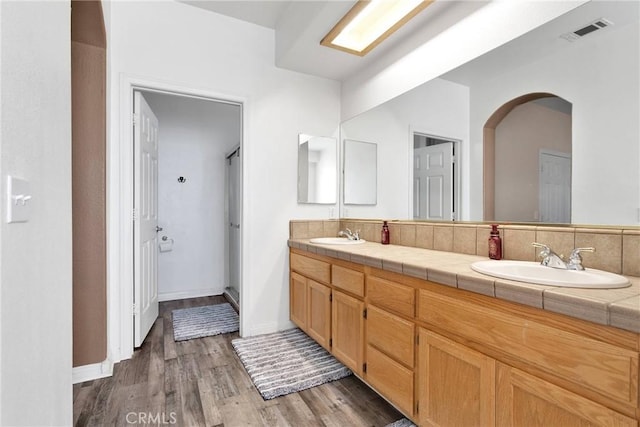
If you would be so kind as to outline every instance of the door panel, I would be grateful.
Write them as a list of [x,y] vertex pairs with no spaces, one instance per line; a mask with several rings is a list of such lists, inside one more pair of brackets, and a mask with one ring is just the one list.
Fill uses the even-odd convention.
[[156,320],[159,311],[157,287],[158,245],[157,229],[158,221],[157,199],[158,189],[158,120],[140,92],[134,92],[134,99],[134,183],[134,208],[136,215],[134,222],[134,301],[136,308],[134,312],[134,346],[139,347]]
[[453,141],[414,149],[414,218],[423,219],[448,220],[453,219]]
[[540,152],[540,198],[539,200],[540,220],[544,222],[565,223],[571,222],[571,158],[569,154],[559,153]]

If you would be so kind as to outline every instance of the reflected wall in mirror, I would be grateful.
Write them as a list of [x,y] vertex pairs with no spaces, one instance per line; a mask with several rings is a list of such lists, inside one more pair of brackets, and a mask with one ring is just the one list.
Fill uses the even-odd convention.
[[315,136],[300,134],[298,142],[298,203],[333,204],[337,203],[337,143],[336,138]]
[[350,140],[344,140],[344,204],[353,205],[375,205],[377,202],[377,144],[366,142]]
[[[640,202],[640,104],[640,2],[593,0],[482,56],[342,124],[341,133],[355,139],[374,137],[386,166],[379,173],[380,188],[377,206],[349,213],[360,218],[413,219],[413,132],[451,137],[460,141],[459,161],[460,173],[460,203],[456,219],[473,221],[492,220],[515,222],[571,222],[575,224],[613,225],[638,225]],[[548,219],[539,206],[539,176],[514,167],[510,175],[497,171],[490,187],[484,185],[490,175],[485,156],[485,139],[490,132],[501,134],[501,129],[485,126],[493,114],[511,101],[526,94],[544,94],[557,96],[571,105],[571,113],[563,119],[570,128],[571,149],[556,147],[538,147],[527,156],[530,165],[539,168],[540,154],[571,154],[570,199],[569,211],[560,218]],[[583,27],[600,18],[606,18],[613,24],[568,42],[562,35]],[[529,113],[520,119],[533,125],[542,140],[548,129]],[[488,203],[486,196],[493,189],[497,202]],[[534,103],[521,109],[541,110],[542,105]]]
[[572,142],[571,119],[572,105],[565,100],[547,93],[534,93],[521,96],[508,102],[496,110],[484,126],[484,221],[509,221],[526,222],[571,223],[571,164]]

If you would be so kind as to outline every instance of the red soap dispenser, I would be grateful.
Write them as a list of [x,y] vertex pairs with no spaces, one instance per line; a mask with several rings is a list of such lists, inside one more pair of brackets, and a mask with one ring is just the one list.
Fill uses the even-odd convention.
[[389,228],[386,220],[385,222],[384,220],[381,233],[381,243],[384,244],[389,244],[390,242],[390,237]]
[[499,260],[502,258],[502,243],[497,224],[493,224],[488,241],[488,254],[490,259]]

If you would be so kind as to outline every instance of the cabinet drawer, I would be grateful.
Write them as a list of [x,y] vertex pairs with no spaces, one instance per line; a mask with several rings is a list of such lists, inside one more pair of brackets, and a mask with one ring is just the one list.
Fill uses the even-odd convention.
[[367,338],[368,344],[373,346],[410,368],[414,367],[414,335],[415,327],[413,323],[370,305],[367,307]]
[[331,283],[335,286],[358,296],[363,297],[364,295],[364,275],[363,273],[336,265],[331,266],[332,279]]
[[586,388],[635,408],[638,401],[638,353],[561,329],[507,312],[454,298],[426,290],[420,290],[419,303],[419,319],[450,331],[493,350],[508,355],[575,384],[580,388]]
[[328,283],[330,282],[330,264],[322,261],[307,257],[298,254],[292,253],[290,257],[290,263],[291,269],[305,276],[321,282]]
[[414,376],[413,371],[408,369],[371,346],[367,346],[367,363],[366,380],[379,392],[393,403],[409,417],[413,417],[414,397]]
[[386,308],[397,313],[410,317],[415,317],[415,291],[413,288],[380,278],[367,276],[367,298],[369,302],[381,307]]

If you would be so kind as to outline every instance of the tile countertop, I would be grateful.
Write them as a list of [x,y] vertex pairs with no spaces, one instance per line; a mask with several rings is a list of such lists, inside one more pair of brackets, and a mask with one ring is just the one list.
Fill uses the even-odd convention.
[[473,262],[489,259],[485,257],[394,245],[382,245],[378,243],[368,242],[357,245],[322,245],[309,243],[309,239],[290,239],[288,243],[290,247],[314,253],[395,272],[478,293],[559,313],[600,324],[608,325],[640,334],[640,277],[626,276],[631,282],[630,287],[615,289],[589,289],[546,286],[496,278],[475,272],[470,266]]

